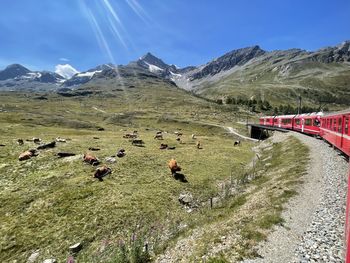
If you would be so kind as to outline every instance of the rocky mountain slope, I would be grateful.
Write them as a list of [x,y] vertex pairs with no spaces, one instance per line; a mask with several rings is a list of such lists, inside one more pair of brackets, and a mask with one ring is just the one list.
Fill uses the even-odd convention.
[[253,99],[258,100],[268,100],[275,104],[282,104],[293,103],[301,95],[306,104],[318,105],[327,104],[345,105],[350,101],[350,41],[346,41],[336,46],[324,48],[313,52],[298,49],[266,51],[257,46],[243,48],[231,51],[203,65],[180,68],[172,64],[168,64],[149,52],[137,60],[122,66],[117,66],[110,64],[104,64],[80,73],[75,74],[72,78],[66,80],[58,74],[50,72],[40,72],[32,71],[18,64],[11,65],[0,72],[0,90],[55,90],[63,88],[75,89],[85,84],[91,84],[114,78],[120,78],[121,83],[128,82],[128,78],[141,82],[148,78],[158,78],[164,81],[174,83],[179,87],[212,99],[221,99],[224,103],[228,97],[241,98],[245,100]]
[[58,85],[62,84],[65,80],[62,76],[53,72],[45,71],[32,71],[21,65],[17,64],[12,64],[7,67],[3,70],[0,70],[0,90],[48,90],[55,89]]

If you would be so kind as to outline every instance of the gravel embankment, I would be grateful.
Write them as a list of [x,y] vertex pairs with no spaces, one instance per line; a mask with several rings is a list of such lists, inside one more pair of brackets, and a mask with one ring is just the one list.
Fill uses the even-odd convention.
[[299,139],[310,148],[310,163],[308,168],[308,172],[303,178],[304,182],[298,190],[299,194],[286,205],[286,209],[282,215],[285,220],[284,226],[277,226],[269,236],[268,240],[260,245],[257,252],[263,257],[252,260],[244,260],[245,263],[252,262],[256,263],[265,262],[294,262],[344,262],[344,230],[348,163],[338,152],[334,150],[326,143],[320,140],[298,133],[291,132],[284,135],[276,133],[277,137],[292,134]]

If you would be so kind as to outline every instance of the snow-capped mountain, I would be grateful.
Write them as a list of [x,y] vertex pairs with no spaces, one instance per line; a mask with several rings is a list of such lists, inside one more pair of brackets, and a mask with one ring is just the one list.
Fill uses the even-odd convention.
[[88,71],[78,73],[76,74],[72,77],[64,82],[63,85],[66,87],[76,86],[84,84],[90,81],[96,74],[100,73],[105,70],[114,69],[115,69],[115,66],[112,64],[102,64],[104,65],[100,65],[92,69],[86,70]]
[[32,71],[23,66],[19,64],[14,64],[7,66],[4,70],[0,70],[0,90],[29,90],[54,89],[64,82],[65,80],[63,77],[56,73],[48,71]]
[[[104,64],[80,73],[69,65],[60,65],[72,70],[73,77],[65,77],[59,74],[47,71],[32,71],[22,65],[16,64],[10,65],[0,72],[0,90],[56,90],[60,88],[76,88],[87,83],[95,84],[121,77],[125,80],[141,82],[156,78],[163,81],[175,83],[178,87],[200,93],[207,92],[209,88],[214,95],[223,93],[218,87],[225,87],[227,93],[228,87],[236,85],[252,85],[261,80],[259,87],[263,85],[281,85],[285,83],[293,83],[297,80],[300,87],[313,85],[312,79],[317,77],[317,81],[324,81],[322,77],[328,77],[325,86],[334,87],[341,85],[348,85],[348,71],[350,59],[350,41],[346,41],[336,46],[324,48],[313,52],[298,49],[266,51],[256,45],[231,51],[202,65],[182,68],[166,63],[161,59],[149,53],[126,65]],[[303,74],[299,73],[303,68]],[[320,75],[318,78],[314,72]],[[62,74],[67,72],[62,70]],[[263,83],[266,79],[267,83]]]

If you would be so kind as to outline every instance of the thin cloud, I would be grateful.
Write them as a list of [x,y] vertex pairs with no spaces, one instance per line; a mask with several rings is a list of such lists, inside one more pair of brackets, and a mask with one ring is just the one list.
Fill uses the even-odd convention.
[[69,59],[62,57],[58,59],[61,61],[66,62],[71,61]]

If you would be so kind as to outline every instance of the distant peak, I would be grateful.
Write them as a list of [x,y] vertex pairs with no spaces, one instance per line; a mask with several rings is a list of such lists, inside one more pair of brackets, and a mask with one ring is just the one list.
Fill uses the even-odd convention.
[[23,69],[28,71],[30,70],[25,67],[19,64],[12,64],[10,65],[9,65],[5,68],[8,69]]
[[141,57],[140,56],[140,60],[155,59],[160,59],[156,57],[156,56],[149,52],[146,53],[146,54]]
[[143,64],[145,63],[147,67],[151,65],[153,65],[163,70],[169,67],[169,65],[168,65],[162,61],[162,60],[151,53],[149,52],[147,52],[144,56],[140,57],[139,62],[141,62]]

